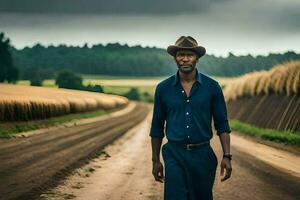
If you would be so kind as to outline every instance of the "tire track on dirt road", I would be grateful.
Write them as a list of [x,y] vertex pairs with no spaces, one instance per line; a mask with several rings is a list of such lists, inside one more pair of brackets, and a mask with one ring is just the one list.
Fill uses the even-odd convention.
[[[40,200],[56,200],[63,199],[88,200],[163,200],[163,195],[164,185],[155,181],[151,173],[152,168],[151,153],[151,141],[149,135],[151,120],[151,115],[140,124],[136,126],[121,137],[106,147],[105,150],[110,156],[101,155],[93,160],[89,163],[76,170],[76,172],[62,181],[58,186],[49,190],[41,195]],[[232,130],[231,137],[231,151],[234,156],[232,162],[233,169],[231,178],[221,183],[220,167],[223,151],[219,138],[214,130],[214,135],[211,141],[211,145],[218,159],[218,163],[213,191],[214,200],[298,200],[300,196],[299,190],[300,180],[296,175],[286,170],[291,169],[296,170],[295,163],[298,163],[298,157],[293,156],[293,154],[265,145],[258,144],[255,140],[246,139],[242,140],[236,132]],[[280,159],[275,157],[285,155]],[[271,157],[274,162],[268,162]]]
[[16,142],[15,139],[4,140],[0,140],[0,192],[0,199],[33,199],[40,193],[47,188],[54,185],[70,171],[94,155],[105,146],[134,126],[145,118],[149,110],[148,104],[138,103],[135,108],[131,111],[123,115],[84,125],[64,128],[43,134],[36,135],[26,138],[16,139],[19,140],[24,140],[20,143]]

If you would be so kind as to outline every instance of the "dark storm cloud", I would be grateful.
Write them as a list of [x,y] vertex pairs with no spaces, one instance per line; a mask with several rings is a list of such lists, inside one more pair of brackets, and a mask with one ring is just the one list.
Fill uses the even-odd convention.
[[270,52],[282,52],[288,50],[299,50],[300,44],[300,0],[179,0],[79,0],[0,0],[0,31],[6,32],[15,46],[19,48],[32,45],[38,42],[45,44],[64,44],[81,45],[87,42],[91,44],[115,42],[132,45],[155,46],[164,48],[181,35],[191,35],[208,47],[208,52],[224,55],[227,51],[244,54],[251,53],[257,54]]
[[166,14],[189,13],[204,11],[208,10],[212,4],[217,3],[229,1],[229,0],[160,0],[92,0],[0,0],[0,11],[9,12],[41,13],[89,13],[112,14],[135,14],[139,13],[144,14]]

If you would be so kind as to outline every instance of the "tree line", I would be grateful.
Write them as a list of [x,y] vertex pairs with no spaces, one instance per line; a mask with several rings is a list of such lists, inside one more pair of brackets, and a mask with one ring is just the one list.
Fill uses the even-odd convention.
[[[0,64],[1,68],[0,77],[0,81],[11,81],[19,79],[31,80],[36,78],[43,79],[55,79],[60,71],[67,70],[81,74],[95,74],[119,76],[165,76],[170,75],[176,72],[177,68],[173,59],[164,49],[152,47],[147,47],[122,45],[118,43],[112,43],[105,45],[99,44],[89,47],[88,45],[80,46],[54,45],[46,46],[39,44],[21,49],[17,49],[10,45],[8,40],[2,32],[0,35]],[[241,75],[253,71],[267,70],[277,64],[292,60],[300,59],[300,54],[290,51],[283,53],[271,53],[266,56],[251,56],[253,55],[238,56],[231,53],[226,57],[219,57],[208,54],[199,59],[198,69],[205,74],[213,76],[225,76],[229,77]]]
[[10,46],[10,41],[9,39],[5,37],[4,33],[1,32],[0,35],[0,82],[8,81],[9,82],[14,82],[18,79],[19,75],[19,71],[15,66],[13,62],[12,56],[10,50],[9,52]]
[[[28,47],[18,50],[12,47],[11,49],[12,55],[15,65],[20,71],[20,75],[22,79],[26,79],[30,77],[33,70],[41,76],[45,78],[53,78],[56,72],[64,69],[68,69],[77,73],[86,74],[95,74],[119,76],[164,76],[169,75],[175,72],[177,68],[173,59],[164,49],[136,46],[131,47],[115,43],[104,46],[100,44],[89,47],[86,45],[81,47],[61,45],[57,46],[50,46],[46,47],[38,44],[32,47]],[[226,57],[217,57],[213,55],[206,55],[199,59],[198,67],[200,71],[212,76],[226,76],[231,77],[241,75],[253,71],[268,70],[276,64],[291,60],[300,59],[300,54],[291,51],[280,54],[271,53],[266,56],[254,56],[250,55],[242,56],[237,56],[231,53]]]

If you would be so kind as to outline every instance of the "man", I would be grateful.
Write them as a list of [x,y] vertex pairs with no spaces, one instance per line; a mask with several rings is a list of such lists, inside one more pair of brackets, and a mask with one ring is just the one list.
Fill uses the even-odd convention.
[[[222,90],[218,82],[207,76],[197,71],[196,65],[200,57],[204,55],[206,51],[204,47],[198,45],[196,40],[189,36],[182,36],[176,41],[175,45],[171,45],[167,48],[167,52],[174,57],[178,67],[177,74],[164,80],[157,85],[155,93],[153,115],[150,133],[151,139],[153,168],[152,173],[156,181],[164,182],[164,200],[213,200],[212,190],[214,182],[218,160],[209,142],[213,135],[211,127],[212,117],[214,120],[214,126],[220,139],[223,151],[223,159],[221,163],[221,176],[226,169],[226,175],[220,181],[224,181],[230,178],[232,169],[231,164],[230,143],[230,128],[228,123],[226,106]],[[164,168],[160,160],[160,148],[165,134],[168,141],[162,148],[162,154],[165,166],[165,178],[164,175]]]

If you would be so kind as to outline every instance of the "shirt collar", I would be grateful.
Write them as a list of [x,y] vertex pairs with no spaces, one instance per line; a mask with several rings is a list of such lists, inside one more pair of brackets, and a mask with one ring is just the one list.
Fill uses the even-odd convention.
[[[196,71],[196,81],[200,83],[200,84],[204,83],[202,81],[201,75],[202,74],[198,72],[197,68],[195,69]],[[180,79],[179,78],[179,70],[176,71],[178,72],[174,75],[175,77],[173,83],[174,86],[178,83]]]

